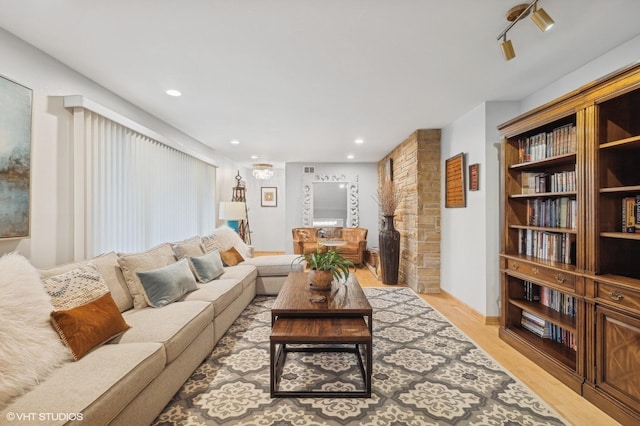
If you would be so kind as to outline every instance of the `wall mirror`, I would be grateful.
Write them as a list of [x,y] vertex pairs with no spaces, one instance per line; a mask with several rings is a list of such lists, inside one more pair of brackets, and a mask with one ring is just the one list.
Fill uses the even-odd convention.
[[303,186],[303,226],[326,227],[357,227],[359,223],[359,205],[357,177],[350,179],[343,175],[335,176],[312,175],[306,176]]

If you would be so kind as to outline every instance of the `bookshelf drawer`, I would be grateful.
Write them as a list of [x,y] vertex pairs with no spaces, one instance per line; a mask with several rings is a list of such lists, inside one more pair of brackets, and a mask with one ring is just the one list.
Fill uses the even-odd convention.
[[640,290],[636,290],[601,282],[595,281],[595,295],[597,300],[610,306],[614,306],[628,310],[630,309],[640,314]]
[[566,272],[560,272],[556,270],[542,266],[511,259],[507,259],[507,269],[512,272],[516,273],[516,275],[525,276],[533,281],[537,281],[547,283],[553,286],[565,289],[573,293],[576,293],[576,277],[573,275]]

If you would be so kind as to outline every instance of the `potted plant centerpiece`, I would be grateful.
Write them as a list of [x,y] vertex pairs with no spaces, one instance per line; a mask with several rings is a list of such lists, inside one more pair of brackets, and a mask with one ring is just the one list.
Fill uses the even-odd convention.
[[349,277],[350,269],[354,264],[340,255],[336,250],[321,251],[319,246],[317,251],[312,253],[299,256],[297,260],[306,262],[309,267],[309,278],[314,289],[321,290],[329,290],[334,277],[337,280],[346,279]]

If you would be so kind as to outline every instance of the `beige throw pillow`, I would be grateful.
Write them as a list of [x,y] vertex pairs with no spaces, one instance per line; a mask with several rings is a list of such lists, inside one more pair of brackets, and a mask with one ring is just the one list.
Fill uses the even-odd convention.
[[176,262],[174,251],[169,243],[164,243],[145,252],[133,254],[125,254],[119,253],[118,263],[121,268],[128,287],[133,299],[134,309],[141,309],[150,305],[141,282],[136,272],[143,272],[161,268]]
[[178,261],[179,260],[186,257],[199,256],[205,253],[202,246],[201,240],[199,236],[195,236],[186,240],[170,244],[173,250]]

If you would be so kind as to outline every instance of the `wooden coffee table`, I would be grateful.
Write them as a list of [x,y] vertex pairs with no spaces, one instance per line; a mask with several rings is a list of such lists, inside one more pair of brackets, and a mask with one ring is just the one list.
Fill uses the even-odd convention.
[[[372,308],[354,276],[350,275],[346,283],[335,283],[330,291],[311,290],[307,272],[291,272],[286,280],[272,308],[272,329],[270,339],[270,389],[271,397],[289,396],[294,397],[371,397],[372,356]],[[288,352],[348,352],[355,353],[364,384],[364,389],[351,391],[324,391],[320,390],[288,391],[279,390],[279,383]],[[326,301],[313,303],[310,299],[315,296],[326,296]],[[306,346],[289,348],[290,344]],[[362,351],[367,361],[363,361]]]

